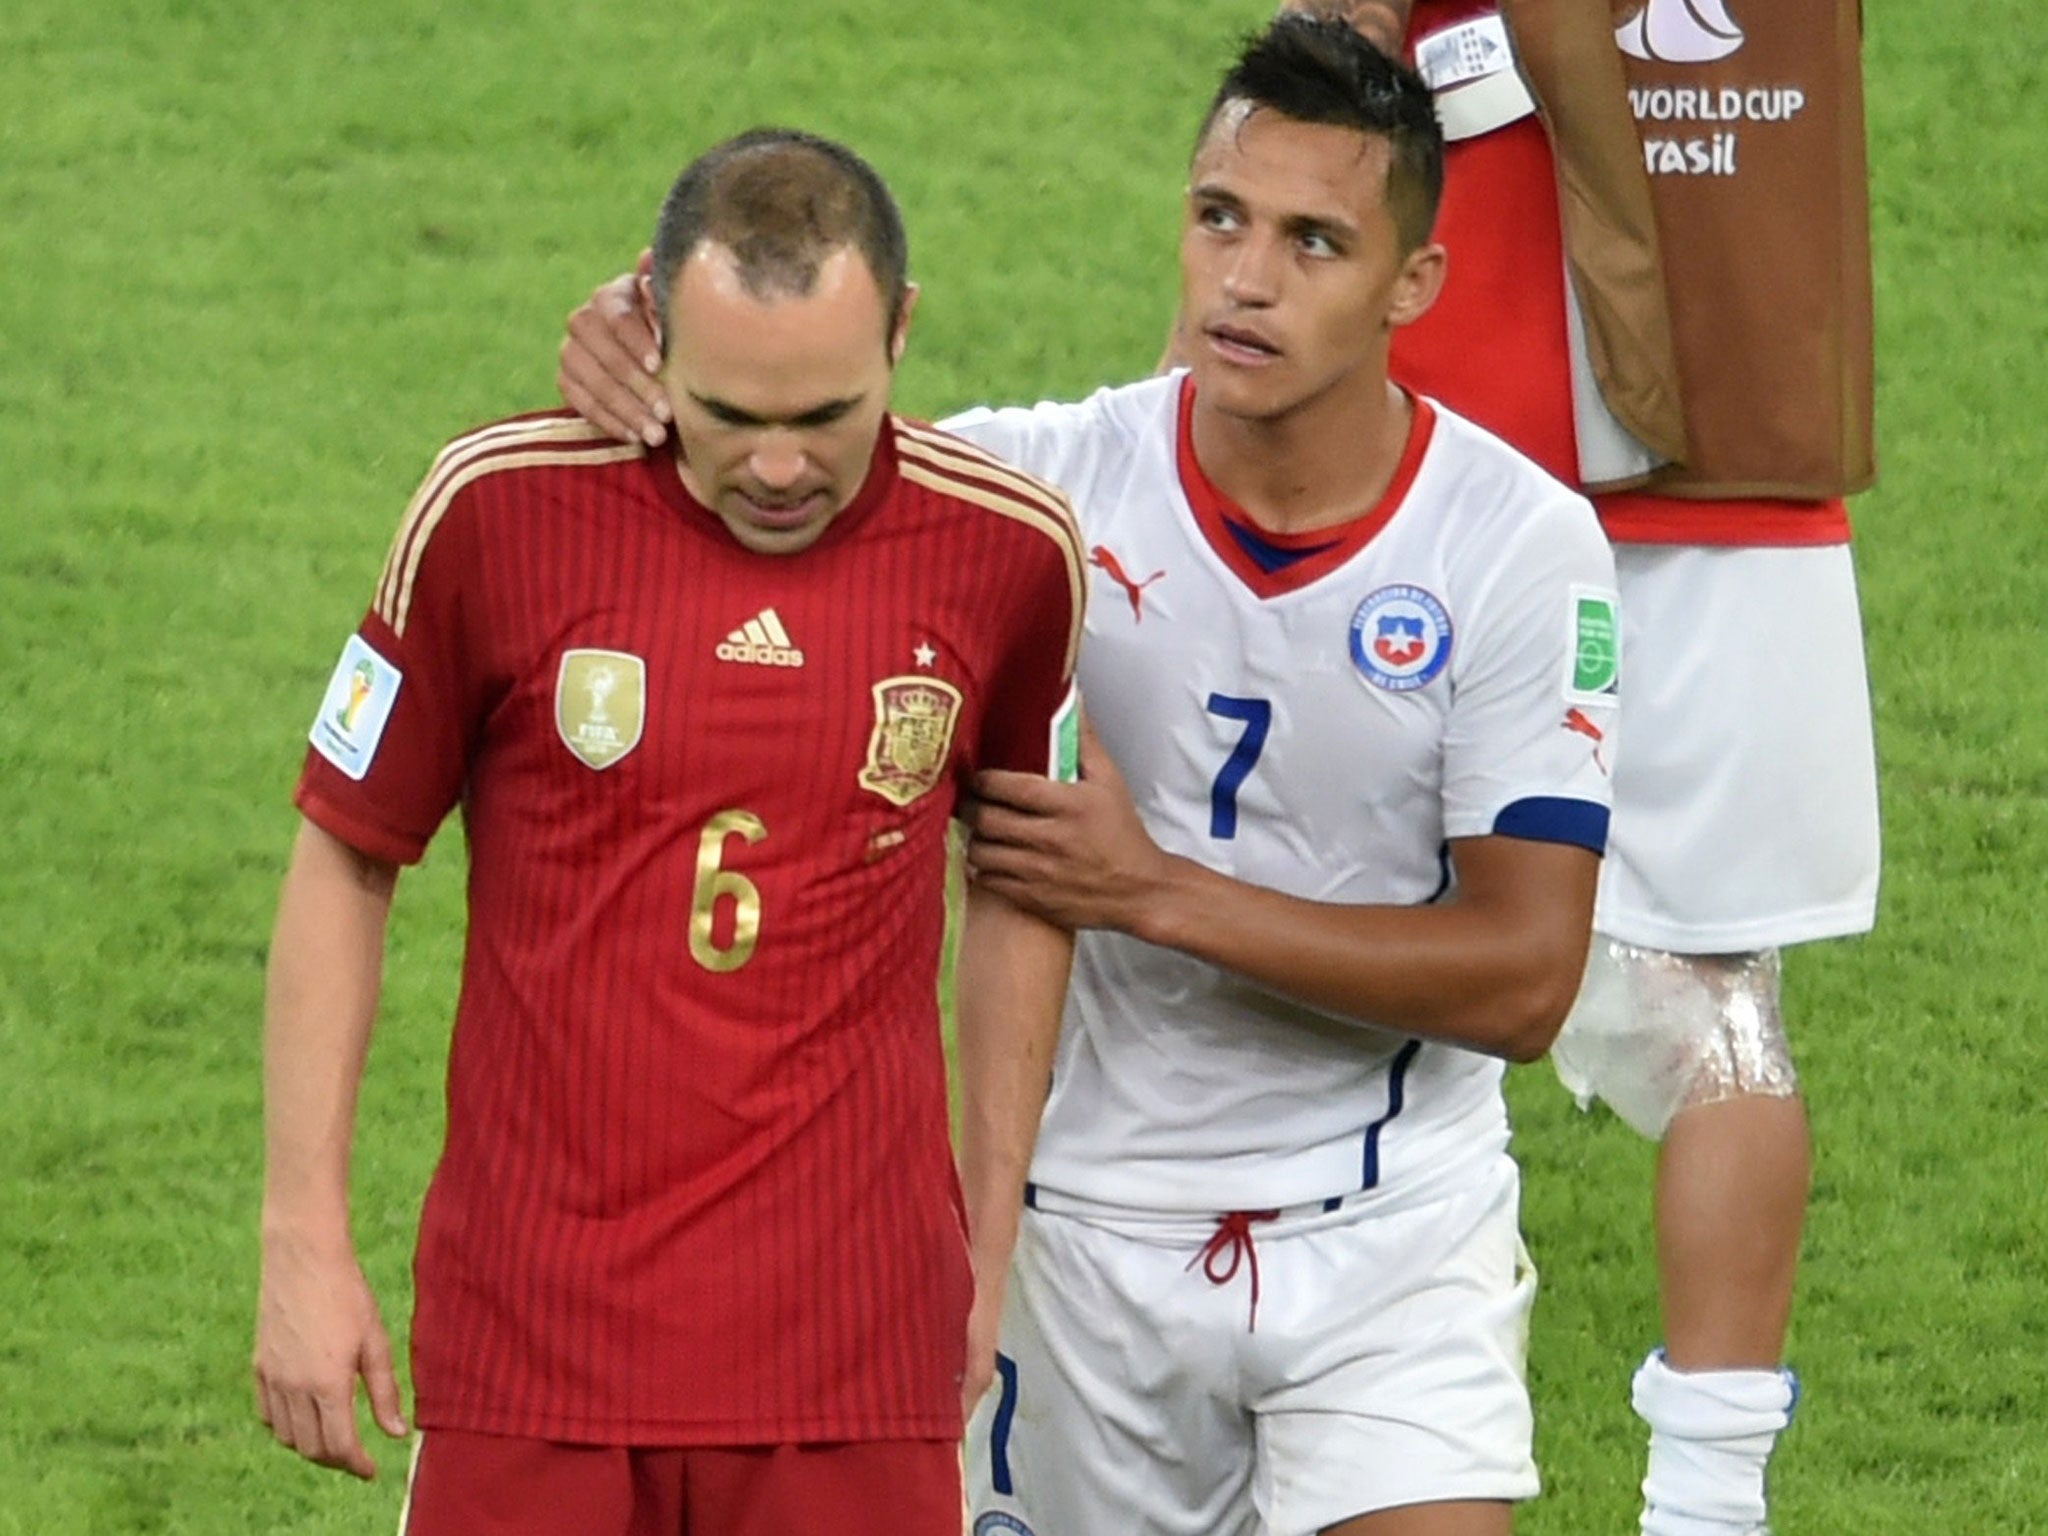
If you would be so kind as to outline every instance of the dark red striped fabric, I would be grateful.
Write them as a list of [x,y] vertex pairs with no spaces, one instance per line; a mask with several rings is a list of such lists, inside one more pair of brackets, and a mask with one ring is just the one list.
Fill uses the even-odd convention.
[[[312,752],[296,797],[307,816],[368,853],[409,862],[458,803],[469,841],[469,933],[448,1078],[448,1139],[422,1217],[413,1364],[422,1425],[583,1442],[684,1445],[953,1436],[970,1277],[950,1150],[937,1002],[946,824],[967,777],[984,765],[1042,770],[1080,616],[1079,541],[1056,494],[1015,479],[949,482],[931,430],[891,421],[863,492],[809,551],[788,558],[750,554],[683,491],[672,458],[617,448],[552,415],[472,433],[445,452],[409,513],[361,636],[404,675],[387,730],[360,784]],[[644,708],[638,744],[599,767],[574,748],[597,712],[613,748],[625,742],[636,688]]]

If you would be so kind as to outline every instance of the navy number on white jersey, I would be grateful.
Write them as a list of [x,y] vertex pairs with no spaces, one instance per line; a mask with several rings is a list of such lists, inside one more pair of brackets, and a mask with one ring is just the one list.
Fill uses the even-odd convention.
[[1222,840],[1234,839],[1237,831],[1237,792],[1260,757],[1270,729],[1272,710],[1269,700],[1240,698],[1212,692],[1206,706],[1209,713],[1245,724],[1244,732],[1217,773],[1211,789],[1210,837]]

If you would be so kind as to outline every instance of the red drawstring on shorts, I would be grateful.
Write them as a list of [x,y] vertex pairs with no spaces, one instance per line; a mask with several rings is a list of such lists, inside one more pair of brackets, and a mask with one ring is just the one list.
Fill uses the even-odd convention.
[[1259,1289],[1258,1258],[1251,1228],[1252,1223],[1276,1220],[1280,1214],[1278,1210],[1228,1212],[1219,1218],[1215,1232],[1187,1266],[1191,1271],[1199,1261],[1208,1279],[1217,1286],[1225,1285],[1235,1278],[1242,1263],[1248,1265],[1250,1273],[1250,1302],[1248,1331],[1255,1331]]

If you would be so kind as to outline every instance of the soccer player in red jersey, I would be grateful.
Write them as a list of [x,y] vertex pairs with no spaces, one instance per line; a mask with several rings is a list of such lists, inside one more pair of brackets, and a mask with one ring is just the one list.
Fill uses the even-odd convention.
[[257,1405],[278,1438],[316,1462],[372,1476],[352,1410],[358,1375],[386,1433],[406,1432],[390,1349],[348,1234],[348,1155],[394,882],[458,806],[470,849],[468,941],[449,1070],[447,1143],[421,1221],[413,1360],[418,1424],[407,1533],[958,1532],[961,1405],[983,1386],[1070,954],[1070,938],[987,893],[969,893],[957,980],[964,1115],[959,1177],[951,1153],[937,1006],[948,816],[981,768],[1070,769],[1085,558],[1063,496],[957,440],[889,414],[887,395],[914,299],[894,200],[865,162],[822,139],[771,130],[730,140],[685,170],[665,204],[643,293],[676,413],[674,451],[621,447],[563,412],[517,418],[471,432],[444,450],[405,515],[374,597],[321,705],[296,799],[305,817],[281,899],[268,993],[263,1270],[255,1355]]

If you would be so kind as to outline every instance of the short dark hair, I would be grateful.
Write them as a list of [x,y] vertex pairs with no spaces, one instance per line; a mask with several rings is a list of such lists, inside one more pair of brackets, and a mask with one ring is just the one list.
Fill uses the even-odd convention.
[[666,351],[670,329],[669,307],[675,281],[685,262],[702,243],[715,242],[733,252],[742,286],[756,298],[800,297],[812,291],[825,258],[850,246],[864,258],[886,302],[889,336],[903,313],[908,291],[908,242],[898,205],[882,178],[865,160],[841,144],[799,130],[758,127],[715,146],[682,170],[663,203],[654,237],[652,283]]
[[1197,151],[1224,110],[1240,101],[1296,121],[1350,128],[1389,140],[1393,152],[1386,194],[1404,250],[1412,250],[1429,239],[1443,186],[1443,139],[1430,91],[1414,71],[1388,56],[1341,20],[1288,11],[1248,39],[1217,90],[1197,136]]

